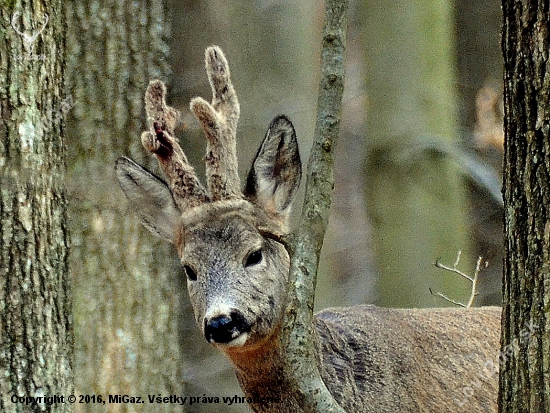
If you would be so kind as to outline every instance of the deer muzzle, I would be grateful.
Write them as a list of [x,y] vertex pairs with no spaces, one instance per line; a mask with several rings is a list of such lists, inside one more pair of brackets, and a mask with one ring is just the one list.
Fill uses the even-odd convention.
[[204,319],[204,334],[207,341],[212,344],[226,344],[238,346],[244,344],[251,329],[251,325],[239,311],[234,310],[226,314],[222,314],[207,318]]

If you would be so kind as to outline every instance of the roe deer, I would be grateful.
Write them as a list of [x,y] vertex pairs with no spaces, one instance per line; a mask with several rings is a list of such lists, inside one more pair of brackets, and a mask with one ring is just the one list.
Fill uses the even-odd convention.
[[[144,148],[156,155],[168,184],[126,157],[116,162],[116,174],[123,191],[145,226],[155,234],[175,245],[187,277],[188,288],[196,321],[206,340],[226,354],[234,364],[238,380],[253,410],[259,412],[301,412],[298,402],[288,395],[289,381],[283,368],[280,332],[288,282],[289,257],[280,240],[287,231],[287,222],[291,203],[301,179],[301,165],[294,127],[286,116],[278,116],[272,122],[254,160],[242,193],[237,171],[236,130],[240,108],[230,77],[228,64],[221,50],[213,46],[206,49],[206,69],[213,92],[212,104],[197,96],[190,105],[207,137],[205,190],[173,135],[179,114],[165,103],[166,89],[162,81],[151,81],[144,96],[149,128],[141,137]],[[500,319],[500,309],[389,309],[367,306],[327,309],[314,316],[316,351],[323,380],[333,396],[346,411],[382,413],[409,412],[496,412]]]

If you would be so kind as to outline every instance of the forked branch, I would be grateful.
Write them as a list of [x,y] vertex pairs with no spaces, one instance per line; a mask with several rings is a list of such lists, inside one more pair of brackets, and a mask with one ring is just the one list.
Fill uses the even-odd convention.
[[478,277],[481,271],[488,266],[488,262],[481,257],[478,258],[473,278],[457,269],[460,259],[461,255],[461,251],[458,251],[456,260],[452,268],[440,263],[437,259],[434,265],[438,268],[457,274],[466,279],[472,284],[471,294],[467,304],[456,301],[452,299],[440,292],[434,292],[430,289],[431,293],[440,297],[456,305],[467,308],[473,307],[474,301],[478,294],[477,288],[478,282]]

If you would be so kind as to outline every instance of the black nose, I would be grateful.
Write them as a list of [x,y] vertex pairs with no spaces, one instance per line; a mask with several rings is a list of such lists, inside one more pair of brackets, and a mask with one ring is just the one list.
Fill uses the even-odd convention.
[[205,337],[208,342],[213,343],[225,344],[228,343],[242,334],[250,331],[251,326],[240,312],[233,311],[228,315],[221,315],[204,320],[205,325],[204,330]]

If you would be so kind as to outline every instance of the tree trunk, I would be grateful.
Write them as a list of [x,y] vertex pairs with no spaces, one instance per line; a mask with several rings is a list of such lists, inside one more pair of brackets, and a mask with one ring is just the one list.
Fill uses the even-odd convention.
[[500,413],[550,412],[550,318],[549,314],[550,292],[550,84],[549,54],[550,46],[550,25],[547,2],[518,1],[503,0],[504,23],[502,43],[505,67],[504,81],[505,101],[505,159],[504,163],[505,251],[503,286],[504,303],[501,340]]
[[319,259],[328,222],[334,184],[334,151],[340,130],[344,77],[348,0],[327,0],[325,9],[321,56],[321,74],[317,110],[317,119],[312,148],[308,159],[305,194],[299,226],[289,235],[287,246],[291,260],[289,279],[290,284],[281,340],[284,350],[284,377],[289,377],[292,384],[289,394],[284,397],[297,399],[303,411],[315,413],[328,412],[344,412],[329,392],[321,377],[319,366],[319,359],[316,354],[316,338],[313,326],[313,311]]
[[[72,106],[72,97],[65,95],[64,80],[65,58],[65,36],[61,1],[55,0],[49,2],[27,1],[8,2],[0,10],[0,194],[0,412],[67,412],[72,411],[72,406],[66,398],[73,393],[71,298],[68,275],[66,192],[64,187],[65,167],[64,117]],[[36,399],[37,404],[26,404],[24,397],[59,396]]]
[[155,78],[164,78],[171,73],[166,62],[167,48],[163,38],[169,34],[162,0],[134,1],[69,2],[67,8],[69,82],[76,100],[69,128],[70,149],[69,159],[72,229],[74,245],[71,262],[75,295],[76,390],[83,395],[131,395],[144,397],[146,404],[119,403],[78,405],[78,411],[123,412],[138,411],[181,412],[185,407],[170,403],[149,405],[147,395],[185,395],[185,388],[182,370],[185,364],[180,348],[180,341],[184,330],[181,298],[186,290],[174,252],[148,234],[129,209],[114,177],[114,163],[116,158],[126,154],[146,165],[152,163],[140,144],[140,136],[145,127],[143,122],[144,92],[149,81]]
[[443,301],[429,295],[429,287],[455,297],[466,296],[470,286],[458,278],[441,273],[432,264],[438,257],[452,263],[458,250],[462,250],[467,262],[469,247],[467,233],[466,199],[459,169],[447,155],[458,138],[456,104],[454,86],[456,82],[453,56],[452,9],[450,0],[376,1],[361,2],[361,12],[364,17],[363,42],[367,54],[366,81],[368,97],[367,120],[367,155],[366,180],[367,208],[372,224],[372,236],[380,279],[378,285],[379,305],[393,307],[446,305]]

